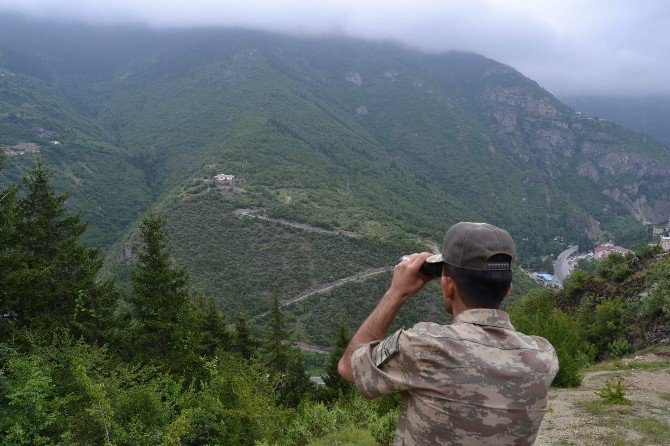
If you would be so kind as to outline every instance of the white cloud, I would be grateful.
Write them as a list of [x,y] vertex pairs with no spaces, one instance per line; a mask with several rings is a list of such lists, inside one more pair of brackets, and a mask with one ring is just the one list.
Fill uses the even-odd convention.
[[370,39],[391,39],[433,52],[456,49],[476,52],[511,65],[556,94],[586,93],[633,94],[670,93],[670,2],[646,0],[593,0],[589,1],[507,0],[253,0],[0,0],[0,11],[17,11],[36,16],[80,20],[96,23],[144,23],[154,27],[225,26],[245,27],[307,35],[338,33]]

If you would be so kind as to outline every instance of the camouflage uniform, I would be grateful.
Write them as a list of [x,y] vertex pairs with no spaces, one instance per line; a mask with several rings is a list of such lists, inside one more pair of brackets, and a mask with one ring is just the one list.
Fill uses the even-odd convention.
[[373,398],[394,391],[403,391],[401,412],[395,437],[395,445],[528,445],[533,443],[547,406],[547,391],[558,370],[558,361],[553,347],[543,338],[525,335],[515,330],[510,323],[508,313],[492,309],[470,309],[459,314],[450,326],[424,322],[417,324],[410,330],[399,330],[385,340],[359,346],[351,357],[357,389],[366,397]]

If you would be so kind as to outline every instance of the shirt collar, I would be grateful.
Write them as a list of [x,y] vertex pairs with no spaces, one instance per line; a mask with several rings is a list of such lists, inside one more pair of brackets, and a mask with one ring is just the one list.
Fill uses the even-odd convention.
[[490,309],[478,308],[476,309],[469,309],[461,313],[453,320],[453,324],[464,323],[468,323],[477,325],[497,327],[507,329],[514,329],[510,322],[508,313],[497,309]]

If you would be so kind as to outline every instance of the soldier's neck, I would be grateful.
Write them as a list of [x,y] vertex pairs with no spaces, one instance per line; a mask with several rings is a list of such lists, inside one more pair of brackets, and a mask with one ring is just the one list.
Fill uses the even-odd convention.
[[453,318],[455,318],[461,313],[469,309],[471,309],[470,308],[466,306],[457,294],[453,296],[451,306],[451,311]]

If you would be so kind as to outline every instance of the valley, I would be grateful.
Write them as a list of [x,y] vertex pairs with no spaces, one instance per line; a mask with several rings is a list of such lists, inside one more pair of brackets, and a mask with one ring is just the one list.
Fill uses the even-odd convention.
[[[670,150],[659,120],[629,127],[653,130],[658,139],[569,106],[515,68],[470,51],[424,52],[389,41],[362,40],[337,34],[299,35],[240,28],[107,25],[32,18],[0,13],[0,444],[152,446],[220,444],[244,446],[390,445],[402,401],[397,392],[369,402],[341,377],[338,363],[352,334],[380,301],[402,254],[440,250],[445,230],[458,221],[486,221],[509,230],[517,246],[512,288],[501,305],[518,331],[546,338],[554,347],[559,363],[537,445],[663,444],[669,435],[670,253]],[[412,327],[419,321],[451,323],[439,281],[434,279],[402,306],[388,330]]]
[[[346,288],[361,303],[383,293],[382,275],[365,277],[366,287],[346,287],[363,272],[386,269],[405,253],[431,249],[450,225],[461,220],[488,221],[508,229],[517,241],[521,265],[565,249],[553,240],[559,233],[569,242],[587,246],[600,239],[625,237],[633,244],[650,241],[640,220],[659,223],[670,214],[668,149],[657,140],[575,112],[513,68],[478,55],[458,52],[431,55],[393,45],[337,38],[306,39],[244,30],[171,31],[70,29],[55,22],[34,33],[30,23],[5,19],[0,32],[0,71],[8,74],[0,79],[0,144],[7,148],[29,144],[54,171],[55,186],[72,194],[69,203],[91,223],[85,237],[107,253],[104,274],[127,278],[140,217],[150,210],[165,217],[177,261],[191,272],[194,290],[213,295],[231,320],[243,313],[252,317],[268,312],[273,293],[284,301],[324,288],[317,298]],[[8,157],[1,182],[15,181],[35,161],[35,153]],[[223,172],[235,179],[232,186],[211,179]]]

